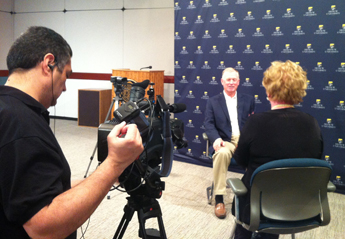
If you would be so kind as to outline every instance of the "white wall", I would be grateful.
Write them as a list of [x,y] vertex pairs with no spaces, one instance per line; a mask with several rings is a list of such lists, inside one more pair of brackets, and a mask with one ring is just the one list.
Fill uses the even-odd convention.
[[[164,70],[166,75],[170,76],[174,75],[174,2],[170,0],[95,0],[14,0],[14,4],[9,0],[0,0],[0,40],[1,44],[0,53],[0,70],[6,70],[6,56],[9,48],[15,39],[30,26],[37,25],[49,27],[61,34],[71,46],[73,51],[72,68],[74,72],[101,73],[111,73],[112,69],[127,68],[138,71],[141,67],[152,65],[152,70]],[[63,93],[54,109],[49,109],[52,115],[76,118],[78,117],[78,89],[93,88],[111,88],[111,81],[83,80],[70,79],[67,83],[67,92]],[[173,103],[174,98],[173,94],[174,84],[164,84],[164,98],[169,103]],[[1,11],[16,11],[13,15]],[[66,14],[62,11],[66,9]],[[124,7],[125,11],[120,10]]]
[[6,61],[6,57],[9,49],[11,45],[13,42],[14,37],[13,30],[14,30],[13,25],[13,17],[14,16],[9,13],[13,8],[13,4],[11,0],[0,0],[0,69],[3,70],[7,69]]

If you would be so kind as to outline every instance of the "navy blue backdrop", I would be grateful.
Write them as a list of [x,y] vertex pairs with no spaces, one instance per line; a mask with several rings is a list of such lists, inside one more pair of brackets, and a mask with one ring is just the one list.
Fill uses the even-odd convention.
[[325,144],[323,156],[333,167],[332,181],[336,184],[338,192],[345,193],[345,107],[344,103],[345,97],[345,0],[322,1],[306,0],[302,1],[296,0],[201,0],[189,1],[181,0],[175,2],[175,103],[186,103],[187,111],[174,115],[185,123],[185,137],[189,143],[187,148],[174,150],[174,159],[201,165],[212,166],[211,161],[205,154],[205,142],[202,138],[204,116],[204,112],[208,98],[220,93],[222,89],[220,82],[222,70],[227,67],[234,67],[239,71],[241,80],[238,91],[254,95],[256,104],[256,112],[262,112],[270,109],[262,83],[263,72],[269,67],[271,62],[277,60],[284,61],[288,59],[300,64],[308,73],[308,84],[307,95],[302,103],[295,107],[314,116],[318,121],[322,130]]

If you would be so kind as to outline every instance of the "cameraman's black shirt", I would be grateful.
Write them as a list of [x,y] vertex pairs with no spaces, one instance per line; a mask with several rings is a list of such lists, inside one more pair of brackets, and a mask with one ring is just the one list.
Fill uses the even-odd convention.
[[[49,112],[38,102],[34,98],[15,88],[7,86],[0,86],[0,233],[0,238],[13,239],[29,238],[22,225],[44,207],[52,202],[53,198],[71,188],[70,181],[70,168],[56,139],[49,126]],[[67,238],[76,238],[76,232],[75,232]]]

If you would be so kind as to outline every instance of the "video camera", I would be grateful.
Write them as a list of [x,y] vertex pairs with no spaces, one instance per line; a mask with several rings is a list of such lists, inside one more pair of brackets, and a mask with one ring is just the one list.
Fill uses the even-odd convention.
[[[169,176],[172,166],[173,154],[173,143],[179,148],[187,147],[187,141],[183,139],[184,133],[184,125],[182,121],[178,119],[170,119],[170,112],[175,113],[183,112],[186,108],[185,104],[176,104],[170,105],[165,103],[164,99],[159,94],[155,105],[150,100],[146,101],[143,98],[137,99],[145,95],[145,88],[148,86],[148,82],[142,83],[137,87],[132,86],[130,100],[122,105],[113,112],[114,118],[100,125],[98,131],[98,161],[103,162],[108,155],[107,136],[114,126],[124,121],[128,124],[132,123],[136,124],[141,135],[144,147],[144,151],[135,162],[126,169],[124,171],[119,178],[120,186],[125,188],[128,194],[133,195],[141,195],[149,197],[160,198],[161,194],[164,189],[164,182],[161,182],[160,177],[165,177]],[[150,112],[147,118],[143,111]]]

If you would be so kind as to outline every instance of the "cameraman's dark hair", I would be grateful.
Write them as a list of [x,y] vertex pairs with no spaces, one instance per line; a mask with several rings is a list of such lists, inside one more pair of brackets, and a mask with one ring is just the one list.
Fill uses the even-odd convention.
[[59,34],[52,30],[45,27],[34,26],[31,27],[16,40],[11,47],[7,56],[7,66],[9,71],[9,75],[19,68],[24,69],[30,69],[34,67],[43,60],[44,56],[49,53],[53,54],[55,58],[55,63],[61,73],[65,66],[69,61],[72,56],[72,52],[71,48],[64,38]]

